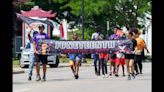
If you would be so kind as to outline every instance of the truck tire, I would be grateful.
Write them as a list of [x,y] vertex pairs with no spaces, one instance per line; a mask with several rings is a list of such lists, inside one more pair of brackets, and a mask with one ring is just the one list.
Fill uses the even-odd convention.
[[50,64],[50,68],[57,68],[59,64],[59,58],[60,57],[56,56],[56,64]]
[[24,65],[20,63],[20,60],[19,62],[19,66],[22,68],[28,68],[29,66],[28,65]]
[[20,67],[23,68],[28,68],[28,65],[21,65],[20,63]]

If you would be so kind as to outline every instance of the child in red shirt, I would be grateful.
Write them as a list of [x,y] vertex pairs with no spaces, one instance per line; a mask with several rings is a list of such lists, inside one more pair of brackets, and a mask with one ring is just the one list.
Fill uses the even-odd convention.
[[106,77],[107,79],[108,75],[107,70],[107,65],[108,57],[109,57],[107,53],[100,53],[99,56],[101,68],[99,69],[102,69],[102,75],[104,79]]

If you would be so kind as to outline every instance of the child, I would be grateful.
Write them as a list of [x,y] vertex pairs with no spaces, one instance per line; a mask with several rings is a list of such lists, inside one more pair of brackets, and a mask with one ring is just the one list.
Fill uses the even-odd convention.
[[102,71],[102,75],[104,79],[105,77],[108,78],[107,68],[108,54],[106,53],[100,53],[99,55],[100,63]]
[[116,67],[115,62],[116,62],[115,57],[116,59],[116,54],[109,54],[109,58],[110,56],[109,61],[110,65],[109,68],[110,70],[109,75],[112,76],[112,66],[113,68],[113,74],[115,74]]

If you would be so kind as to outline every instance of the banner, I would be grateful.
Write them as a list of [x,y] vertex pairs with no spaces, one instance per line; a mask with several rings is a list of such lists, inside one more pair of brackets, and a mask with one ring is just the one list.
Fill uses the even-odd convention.
[[69,53],[82,53],[86,54],[91,53],[114,53],[120,51],[124,53],[128,53],[129,54],[134,52],[132,51],[133,43],[130,41],[132,40],[109,40],[93,41],[61,41],[49,40],[45,40],[41,42],[41,45],[42,49],[38,51],[40,52],[38,53],[50,55],[58,53],[68,54]]

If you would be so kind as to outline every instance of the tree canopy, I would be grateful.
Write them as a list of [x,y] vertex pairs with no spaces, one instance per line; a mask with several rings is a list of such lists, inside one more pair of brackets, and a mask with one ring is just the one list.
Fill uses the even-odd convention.
[[[145,17],[145,14],[151,14],[151,0],[84,0],[84,10],[85,26],[88,26],[84,28],[86,28],[91,27],[86,23],[94,23],[102,26],[103,30],[106,30],[106,25],[107,25],[106,21],[109,21],[109,26],[111,31],[111,28],[117,25],[120,27],[124,27],[128,28],[133,27],[143,28],[144,26],[143,24],[139,24],[139,18],[142,19],[146,18]],[[43,9],[46,10],[52,10],[55,12],[57,12],[57,17],[61,18],[65,17],[68,21],[76,21],[75,25],[76,24],[81,23],[82,8],[82,0],[24,0],[26,1],[16,5],[17,10],[21,10],[21,9],[25,10],[29,10],[30,9],[34,6],[37,5]],[[67,11],[69,15],[67,17],[63,16],[63,12],[66,11]]]

